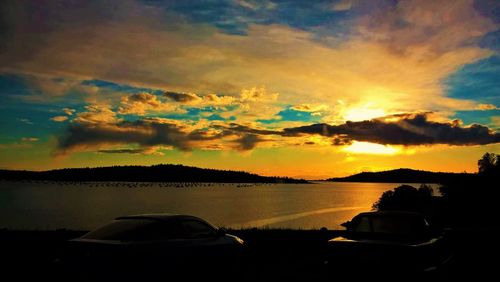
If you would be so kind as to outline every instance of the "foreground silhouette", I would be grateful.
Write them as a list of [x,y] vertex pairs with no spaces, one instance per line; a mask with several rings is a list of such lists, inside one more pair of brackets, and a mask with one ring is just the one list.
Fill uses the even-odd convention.
[[492,275],[497,275],[496,271],[497,265],[490,257],[496,257],[500,252],[500,243],[497,238],[500,234],[500,211],[497,207],[500,196],[500,191],[497,178],[500,174],[500,156],[493,153],[486,153],[478,162],[478,173],[468,178],[459,177],[446,179],[439,188],[440,195],[434,195],[431,189],[425,185],[418,188],[406,185],[398,187],[391,191],[385,192],[374,206],[377,210],[383,211],[400,210],[420,212],[426,215],[435,230],[448,230],[448,235],[455,253],[454,261],[451,265],[448,276],[451,280],[467,278],[472,279],[488,279]]
[[[429,226],[409,232],[409,236],[402,237],[385,234],[362,234],[358,234],[356,225],[348,226],[348,231],[310,230],[265,230],[249,229],[228,231],[244,240],[247,248],[241,268],[230,267],[222,260],[211,256],[201,261],[202,265],[211,265],[207,268],[194,267],[191,263],[175,268],[182,277],[173,277],[172,271],[163,271],[169,265],[160,259],[149,260],[155,256],[138,256],[128,257],[114,251],[101,265],[107,270],[109,265],[118,262],[116,271],[105,271],[106,275],[100,276],[98,271],[96,280],[111,281],[200,281],[189,275],[201,277],[205,280],[211,279],[233,281],[326,281],[349,279],[357,276],[374,280],[415,281],[457,281],[465,279],[476,281],[487,281],[497,274],[497,257],[500,252],[500,224],[497,206],[500,193],[497,186],[500,162],[497,154],[487,154],[479,162],[479,172],[470,182],[459,179],[442,184],[439,195],[434,195],[428,185],[417,188],[406,185],[385,193],[373,207],[382,211],[411,211],[418,218],[422,213],[429,221]],[[53,232],[33,231],[28,232],[0,230],[0,239],[2,254],[3,278],[14,278],[18,281],[50,280],[55,281],[77,281],[81,276],[76,272],[61,269],[61,251],[67,240],[82,236],[84,232],[58,231]],[[451,259],[437,267],[436,271],[424,271],[424,276],[416,275],[414,267],[418,266],[419,258],[430,253],[439,255],[419,261],[429,265],[419,265],[426,269],[433,270],[434,259],[439,258],[441,246],[449,247],[452,253]],[[422,248],[423,252],[415,252],[417,245],[433,240],[443,242],[432,248]],[[347,252],[341,249],[346,245],[331,245],[342,241],[341,237],[357,246],[363,246]],[[401,223],[385,225],[388,229],[405,227],[406,220]],[[83,256],[88,250],[92,256],[93,247],[83,247]],[[443,241],[439,238],[447,227]],[[365,246],[357,243],[373,241]],[[418,263],[408,263],[415,258]],[[382,240],[389,244],[379,244]],[[146,235],[155,235],[147,231]]]
[[[326,257],[330,272],[336,275],[349,276],[353,278],[379,278],[392,279],[398,278],[406,281],[412,278],[420,278],[436,276],[452,257],[452,253],[444,235],[433,231],[423,215],[415,212],[389,211],[385,212],[367,212],[359,214],[350,221],[343,223],[347,230],[343,232],[339,236],[328,241],[328,252]],[[362,272],[356,271],[363,268]]]
[[378,201],[373,205],[374,209],[381,211],[402,210],[420,212],[430,219],[432,225],[439,228],[448,227],[454,228],[475,227],[500,227],[498,219],[500,212],[496,207],[500,198],[500,190],[498,186],[500,171],[500,156],[492,153],[486,153],[478,162],[478,173],[465,177],[459,174],[454,177],[443,179],[439,188],[439,195],[435,195],[431,187],[426,185],[421,185],[418,189],[409,185],[402,185],[392,190],[384,192]]
[[111,279],[143,279],[147,278],[152,279],[160,278],[167,273],[169,277],[179,277],[185,279],[201,278],[204,273],[215,269],[222,270],[227,275],[240,273],[243,266],[246,247],[243,240],[233,235],[227,234],[224,229],[217,228],[202,219],[187,215],[161,214],[146,214],[140,215],[120,217],[108,224],[66,243],[57,260],[61,272],[84,281],[107,281]]

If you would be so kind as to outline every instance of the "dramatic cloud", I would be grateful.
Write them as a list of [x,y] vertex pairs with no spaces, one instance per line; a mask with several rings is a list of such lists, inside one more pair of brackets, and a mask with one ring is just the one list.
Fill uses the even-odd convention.
[[[467,151],[467,162],[476,159],[481,150],[497,150],[500,144],[456,149],[450,145],[497,144],[500,119],[496,116],[499,104],[494,93],[498,85],[498,32],[497,1],[449,0],[349,0],[319,1],[305,5],[300,1],[280,1],[226,0],[216,4],[192,1],[142,1],[138,0],[108,1],[46,1],[41,4],[24,1],[0,0],[0,93],[4,110],[2,143],[10,144],[34,133],[47,142],[23,143],[37,149],[29,150],[3,150],[1,165],[5,167],[25,167],[29,158],[37,169],[59,166],[81,166],[114,161],[112,154],[159,154],[167,150],[188,151],[194,150],[243,151],[262,149],[252,161],[259,164],[287,160],[288,175],[305,173],[298,170],[322,171],[326,174],[339,167],[352,172],[355,165],[361,166],[377,162],[379,167],[401,167],[400,158],[386,158],[349,160],[350,164],[340,163],[351,150],[374,152],[383,147],[397,147],[397,154],[411,150],[418,151],[422,170],[431,163],[429,151],[439,152],[441,157],[459,158],[457,152]],[[244,169],[269,166],[240,162],[238,153],[221,154],[214,152],[184,154],[172,153],[172,161]],[[69,158],[55,165],[49,154],[41,155],[51,148],[58,153],[83,152],[78,158]],[[160,158],[133,156],[136,162],[165,161]],[[402,147],[428,144],[445,144],[436,146]],[[54,135],[59,140],[55,149],[52,140]],[[87,159],[88,152],[99,153]],[[307,169],[296,164],[308,163]],[[62,135],[61,126],[67,126]]]
[[[264,130],[236,124],[227,125],[214,123],[202,129],[196,125],[192,126],[179,121],[157,118],[146,118],[132,122],[128,121],[115,120],[115,122],[107,122],[97,121],[90,111],[85,113],[85,119],[79,119],[69,125],[64,135],[59,138],[57,152],[62,154],[80,151],[91,151],[96,150],[102,153],[144,153],[155,151],[152,147],[166,146],[185,151],[194,149],[213,150],[251,150],[260,142],[268,141],[261,135],[281,135],[279,131]],[[104,149],[118,145],[135,145],[141,147],[132,149]],[[99,111],[96,116],[101,117]]]
[[285,136],[295,136],[303,134],[316,134],[324,136],[330,136],[334,138],[333,145],[344,145],[354,141],[362,141],[382,144],[403,145],[418,145],[437,144],[460,145],[475,145],[496,143],[500,143],[500,134],[494,132],[487,127],[476,124],[466,127],[460,126],[460,122],[456,120],[448,123],[444,123],[429,121],[426,114],[407,114],[403,115],[395,115],[373,120],[357,122],[349,122],[339,125],[317,124],[292,128],[284,128]]
[[171,146],[184,151],[191,149],[189,142],[189,134],[183,131],[181,126],[175,123],[169,123],[153,119],[146,119],[134,122],[122,121],[114,124],[104,123],[76,123],[69,126],[66,134],[59,139],[58,147],[58,151],[64,153],[81,150],[86,150],[105,146],[123,144],[133,144],[146,147],[161,145]]
[[[315,124],[278,130],[271,130],[252,125],[245,125],[234,123],[227,124],[214,122],[199,126],[192,126],[179,121],[156,118],[147,118],[133,122],[129,121],[117,121],[113,123],[99,122],[84,120],[70,124],[65,135],[59,139],[58,151],[64,153],[76,151],[95,150],[104,153],[137,153],[156,152],[151,147],[158,146],[166,146],[185,151],[194,149],[213,150],[239,150],[244,151],[251,150],[261,143],[267,143],[275,147],[285,147],[297,144],[304,144],[320,146],[328,145],[339,146],[351,145],[354,141],[375,143],[387,145],[402,145],[407,146],[437,144],[457,145],[462,146],[500,143],[500,134],[494,132],[487,127],[475,124],[467,127],[462,126],[459,120],[448,122],[436,122],[428,119],[429,113],[418,114],[398,114],[370,120],[357,122],[348,122],[339,125]],[[132,149],[105,149],[118,145],[134,145],[140,147]],[[319,135],[322,139],[309,140],[304,138],[311,135]],[[329,138],[329,142],[325,144],[325,138]]]
[[[8,46],[0,56],[0,70],[9,73],[45,74],[49,77],[65,76],[64,80],[49,80],[39,83],[45,92],[62,93],[73,86],[71,77],[77,79],[97,78],[103,80],[156,89],[168,89],[171,100],[183,103],[194,103],[204,96],[188,93],[226,93],[234,96],[243,89],[257,85],[263,85],[282,96],[286,104],[296,105],[310,103],[333,105],[341,98],[347,111],[365,101],[372,101],[387,113],[421,110],[451,110],[473,108],[474,102],[446,97],[443,80],[461,67],[492,55],[492,51],[479,47],[478,42],[481,36],[496,30],[498,26],[489,18],[475,11],[473,0],[438,1],[406,0],[388,4],[383,1],[341,1],[333,4],[333,10],[352,10],[355,17],[349,20],[348,37],[337,37],[332,31],[325,33],[303,30],[280,24],[248,24],[244,35],[228,34],[209,25],[190,22],[178,15],[136,1],[123,1],[122,5],[89,1],[79,6],[50,4],[39,6],[33,16],[25,17],[23,3],[4,9],[10,11],[7,26],[17,31],[15,36],[7,36],[4,46]],[[262,100],[258,88],[242,95],[241,100]],[[322,117],[324,122],[342,119],[338,110]],[[377,7],[370,14],[362,11]],[[51,19],[44,20],[47,14]]]

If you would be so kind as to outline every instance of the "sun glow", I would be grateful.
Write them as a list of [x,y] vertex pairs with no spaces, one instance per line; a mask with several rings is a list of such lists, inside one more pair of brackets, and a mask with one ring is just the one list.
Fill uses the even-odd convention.
[[367,107],[361,107],[359,108],[353,108],[347,111],[344,116],[345,120],[350,121],[361,121],[368,120],[386,115],[385,111],[382,109],[375,109]]
[[360,154],[366,154],[389,155],[393,155],[399,152],[400,150],[396,148],[390,146],[378,144],[367,142],[362,142],[354,141],[352,144],[342,149],[343,151],[351,153]]

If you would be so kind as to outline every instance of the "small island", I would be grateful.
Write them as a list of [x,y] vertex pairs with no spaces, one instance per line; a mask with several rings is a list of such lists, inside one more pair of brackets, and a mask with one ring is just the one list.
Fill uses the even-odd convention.
[[364,172],[345,177],[333,178],[326,179],[326,181],[343,182],[366,182],[389,183],[447,183],[453,181],[471,181],[477,176],[476,174],[468,173],[433,172],[429,171],[417,170],[405,168],[376,172]]

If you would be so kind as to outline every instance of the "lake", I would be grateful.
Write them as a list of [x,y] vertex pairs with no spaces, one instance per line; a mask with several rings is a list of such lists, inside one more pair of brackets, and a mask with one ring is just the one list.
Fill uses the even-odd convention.
[[49,230],[62,228],[82,230],[94,229],[118,216],[147,213],[179,213],[199,216],[219,226],[238,228],[243,227],[256,227],[310,229],[325,227],[329,229],[340,229],[339,225],[360,212],[371,210],[371,206],[383,192],[394,188],[401,184],[389,183],[354,183],[320,182],[313,184],[190,184],[178,183],[123,183],[90,182],[86,183],[52,182],[16,182],[0,181],[0,228]]

